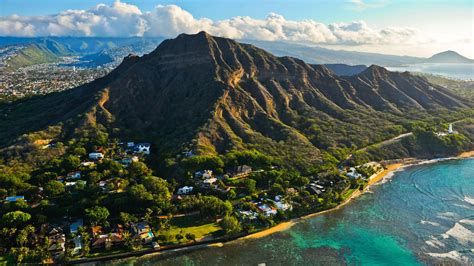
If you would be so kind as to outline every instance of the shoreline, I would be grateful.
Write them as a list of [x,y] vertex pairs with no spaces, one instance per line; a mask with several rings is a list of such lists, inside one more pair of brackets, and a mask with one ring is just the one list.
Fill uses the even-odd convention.
[[[387,164],[384,170],[379,173],[374,177],[370,179],[366,187],[362,190],[356,190],[345,200],[332,208],[318,212],[305,215],[301,217],[294,218],[288,221],[282,222],[272,227],[253,233],[235,238],[233,240],[202,243],[197,242],[188,246],[184,245],[180,247],[173,248],[166,250],[149,251],[140,255],[131,255],[116,259],[120,260],[124,259],[128,259],[132,257],[139,258],[151,256],[159,256],[169,254],[178,253],[182,251],[188,251],[201,248],[222,247],[227,244],[242,242],[248,240],[264,238],[275,233],[285,231],[291,228],[300,222],[335,211],[349,204],[353,200],[359,197],[368,191],[372,186],[380,183],[386,176],[404,168],[418,165],[435,163],[443,161],[474,158],[474,150],[471,151],[463,152],[453,157],[420,160],[412,159],[395,163]],[[97,258],[86,261],[88,262],[99,261],[102,258]],[[87,262],[79,260],[72,263],[74,264]],[[110,258],[110,260],[114,260],[114,258]]]
[[352,193],[351,196],[333,208],[310,214],[300,217],[292,219],[289,221],[283,222],[272,227],[258,232],[247,235],[235,240],[226,243],[229,243],[251,239],[257,239],[265,237],[275,233],[284,231],[289,229],[299,222],[319,216],[339,209],[347,205],[348,203],[362,195],[370,189],[370,187],[377,184],[381,181],[388,175],[404,168],[423,164],[427,164],[450,160],[466,159],[474,157],[474,150],[460,153],[456,156],[450,157],[432,159],[416,160],[411,160],[404,162],[388,164],[383,171],[379,173],[374,177],[370,179],[366,187],[362,190],[357,190]]

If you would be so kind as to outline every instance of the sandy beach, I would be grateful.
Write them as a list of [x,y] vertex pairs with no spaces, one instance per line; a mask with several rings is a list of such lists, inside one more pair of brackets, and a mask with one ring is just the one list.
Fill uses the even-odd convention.
[[470,151],[464,152],[458,155],[459,158],[467,158],[474,157],[474,150],[472,151]]
[[330,209],[315,213],[310,214],[302,217],[293,219],[287,222],[284,222],[272,227],[256,233],[251,234],[234,241],[238,241],[244,239],[253,239],[262,238],[277,232],[284,231],[289,229],[296,224],[301,221],[316,217],[339,209],[348,204],[352,200],[358,197],[364,193],[370,186],[378,182],[384,178],[388,174],[398,169],[405,165],[401,163],[387,165],[386,168],[376,176],[370,180],[367,187],[362,191],[358,190],[353,193],[349,198],[335,207]]

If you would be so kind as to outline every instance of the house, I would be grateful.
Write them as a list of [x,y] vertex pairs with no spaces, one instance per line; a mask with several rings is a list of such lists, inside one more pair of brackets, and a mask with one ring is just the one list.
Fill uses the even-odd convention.
[[452,122],[451,124],[449,124],[448,130],[448,134],[454,134],[453,126]]
[[87,161],[85,162],[81,162],[81,166],[87,167],[91,167],[95,165],[95,164],[96,163]]
[[81,172],[79,171],[75,171],[77,172],[72,172],[67,174],[66,178],[70,180],[76,179],[80,179],[81,177]]
[[202,183],[204,187],[211,187],[216,181],[217,183],[217,178],[210,178],[203,180]]
[[187,158],[195,156],[192,150],[188,151],[184,151],[183,153],[184,157],[188,157]]
[[244,219],[253,220],[258,218],[258,213],[257,213],[253,211],[246,211],[243,210],[239,211],[240,216]]
[[135,147],[135,143],[133,142],[127,142],[127,148],[134,148]]
[[83,219],[77,219],[75,222],[70,225],[70,233],[73,234],[77,233],[79,228],[83,226]]
[[50,244],[48,247],[48,251],[55,257],[62,255],[65,251],[65,248],[66,238],[62,228],[60,227],[52,227],[48,234],[47,233]]
[[82,188],[86,186],[87,182],[88,181],[83,180],[80,180],[76,181],[67,181],[64,183],[66,188],[70,189],[75,187],[79,185]]
[[346,176],[350,178],[355,179],[362,177],[362,174],[358,173],[356,169],[353,167],[352,166],[346,174]]
[[74,187],[75,186],[77,182],[75,181],[71,181],[73,182],[65,182],[65,186],[69,188]]
[[277,214],[277,212],[276,208],[271,207],[266,204],[260,204],[256,206],[258,207],[257,208],[264,213],[264,215],[268,217]]
[[113,233],[99,235],[93,240],[92,244],[92,248],[97,248],[104,247],[107,249],[114,245],[120,244],[124,241],[122,233],[112,232]]
[[98,152],[91,152],[93,153],[89,153],[89,158],[92,160],[100,160],[104,158],[104,155],[102,153]]
[[16,202],[20,200],[25,200],[25,197],[23,196],[10,196],[8,197],[7,198],[6,196],[5,201],[10,202]]
[[251,173],[252,172],[252,168],[250,166],[246,165],[242,165],[237,167],[236,167],[234,171],[234,176],[238,176],[237,177],[241,176],[245,176]]
[[177,192],[178,196],[179,195],[187,194],[193,191],[193,187],[191,186],[185,186],[180,188],[179,188]]
[[149,243],[153,240],[154,236],[150,226],[145,222],[142,222],[138,223],[132,224],[131,229],[132,227],[132,231],[134,234],[134,238],[139,238],[141,239],[143,243]]
[[97,226],[99,225],[91,227],[91,233],[93,237],[97,237],[99,235],[103,234],[103,230],[102,226]]
[[125,165],[123,166],[128,166],[134,162],[138,162],[138,160],[139,160],[137,156],[132,156],[134,157],[128,157],[124,158],[121,160],[121,164]]
[[82,249],[82,237],[79,235],[75,237],[74,236],[73,241],[74,245],[73,252],[74,255],[78,254]]
[[137,153],[142,153],[147,155],[151,153],[150,152],[151,144],[149,143],[139,143],[135,145],[134,151]]
[[196,174],[194,174],[196,178],[208,179],[212,177],[213,173],[213,171],[211,170],[204,170],[200,171],[194,173]]
[[314,195],[321,195],[324,191],[324,187],[318,184],[314,183],[309,183],[307,187],[309,192]]

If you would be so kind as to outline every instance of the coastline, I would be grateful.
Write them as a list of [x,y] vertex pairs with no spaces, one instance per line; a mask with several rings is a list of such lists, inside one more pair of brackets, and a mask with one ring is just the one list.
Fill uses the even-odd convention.
[[[266,229],[250,234],[236,237],[231,240],[218,241],[214,242],[211,241],[202,243],[196,242],[198,243],[162,250],[152,250],[145,252],[142,254],[129,254],[131,255],[121,254],[125,256],[116,259],[124,259],[132,257],[159,256],[161,255],[172,254],[183,251],[188,251],[202,248],[221,247],[227,244],[241,242],[247,240],[263,238],[275,233],[284,231],[291,228],[298,223],[324,214],[338,210],[343,207],[369,190],[371,186],[378,184],[388,175],[396,171],[406,167],[439,162],[448,160],[452,160],[474,158],[474,150],[471,151],[463,152],[456,156],[443,158],[420,160],[414,159],[402,160],[398,162],[385,165],[385,169],[370,179],[366,187],[362,190],[357,190],[352,193],[351,196],[333,208],[292,219],[288,221],[280,223],[270,228]],[[94,259],[73,261],[72,264],[97,261],[105,258],[96,258]],[[115,258],[109,258],[113,260]]]
[[295,218],[289,221],[278,224],[273,227],[254,233],[247,235],[233,241],[227,243],[249,239],[256,239],[265,237],[278,232],[284,231],[289,229],[299,222],[322,215],[330,212],[335,211],[343,207],[353,200],[362,195],[369,190],[370,187],[378,183],[384,179],[388,175],[396,171],[406,167],[411,166],[422,164],[434,163],[447,160],[464,159],[470,158],[474,157],[474,150],[460,153],[456,156],[450,157],[433,159],[421,160],[410,160],[406,162],[394,163],[386,165],[384,170],[376,175],[375,177],[371,178],[366,186],[363,191],[359,190],[355,191],[350,197],[333,208],[322,211],[315,213],[310,214],[297,218]]
[[386,169],[379,173],[373,178],[369,181],[367,186],[362,190],[357,190],[352,193],[351,196],[333,208],[314,213],[309,214],[304,216],[292,219],[289,221],[281,223],[275,226],[243,237],[234,241],[239,241],[249,239],[256,239],[265,237],[278,232],[284,231],[289,229],[298,223],[302,221],[310,219],[330,212],[335,211],[345,206],[353,200],[362,195],[374,184],[375,184],[384,178],[388,174],[402,167],[406,166],[406,164],[400,163],[393,164],[387,165]]

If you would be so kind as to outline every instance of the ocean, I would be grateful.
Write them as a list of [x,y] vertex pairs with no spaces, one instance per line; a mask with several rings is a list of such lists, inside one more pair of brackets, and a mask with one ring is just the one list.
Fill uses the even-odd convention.
[[387,67],[388,70],[393,71],[398,71],[402,72],[404,71],[417,72],[430,73],[428,74],[440,75],[452,78],[464,80],[474,80],[474,64],[446,64],[424,63],[414,64],[404,66],[396,67]]
[[338,265],[342,264],[357,265],[429,265],[444,262],[456,265],[474,265],[474,159],[463,159],[411,166],[386,176],[383,181],[375,185],[366,193],[341,209],[298,223],[290,229],[259,239],[241,240],[225,244],[221,247],[204,248],[179,255],[175,254],[163,257],[157,256],[150,256],[114,262],[122,264],[149,265],[255,265],[263,263],[267,265]]

